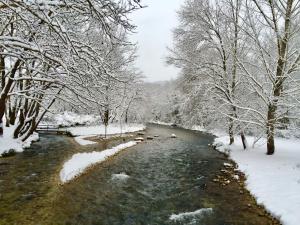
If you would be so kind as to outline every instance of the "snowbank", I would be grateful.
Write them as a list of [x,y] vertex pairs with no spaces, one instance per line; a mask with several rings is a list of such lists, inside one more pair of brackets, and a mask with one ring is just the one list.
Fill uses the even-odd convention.
[[91,136],[82,136],[74,137],[75,141],[79,144],[83,146],[95,144],[97,143],[89,140],[86,140],[86,138],[94,137],[93,135]]
[[209,133],[207,129],[202,126],[197,125],[193,125],[195,126],[192,126],[191,130],[199,131]]
[[150,123],[161,125],[164,125],[169,126],[173,124],[174,123],[168,123],[160,121],[150,121]]
[[[78,127],[72,127],[68,128],[68,130],[72,135],[77,136],[83,136],[100,135],[104,135],[105,133],[105,127],[104,125],[100,125],[98,126]],[[112,124],[108,126],[107,130],[107,134],[110,135],[125,133],[135,132],[137,131],[144,130],[145,128],[145,126],[141,124],[133,124],[123,125],[122,127],[118,124]]]
[[4,127],[4,133],[2,137],[0,135],[0,156],[4,153],[6,153],[10,151],[20,152],[24,151],[25,148],[29,148],[30,146],[33,141],[38,141],[39,139],[39,137],[37,133],[35,133],[28,138],[25,142],[23,142],[19,139],[15,139],[13,138],[13,134],[15,127],[13,126],[9,127]]
[[[300,140],[293,140],[278,138],[275,140],[276,146],[275,154],[271,156],[266,155],[266,140],[261,140],[257,145],[257,147],[246,150],[243,150],[241,140],[237,136],[235,145],[229,146],[221,143],[229,143],[229,137],[220,137],[215,139],[219,150],[225,152],[227,151],[232,159],[238,164],[240,170],[246,174],[247,178],[246,186],[256,199],[258,204],[264,205],[267,210],[281,221],[285,225],[298,225],[300,220],[300,215],[299,211],[300,207]],[[253,142],[254,138],[252,137],[247,137],[249,143]]]
[[[73,127],[66,129],[74,136],[76,136],[75,141],[81,145],[86,145],[95,144],[96,142],[85,140],[85,138],[93,137],[99,135],[104,135],[105,133],[105,128],[104,124],[99,126],[81,127]],[[118,124],[110,124],[107,129],[107,133],[108,135],[112,135],[128,133],[144,130],[146,128],[144,125],[140,124],[133,124],[123,125],[122,127]]]
[[122,150],[133,146],[137,144],[135,141],[132,141],[127,143],[119,145],[111,149],[109,149],[99,152],[84,153],[80,153],[73,155],[71,159],[66,162],[63,166],[62,170],[60,172],[60,178],[62,183],[65,183],[70,181],[82,173],[89,167],[97,163],[100,163],[104,161],[110,157],[116,154]]
[[203,127],[204,126],[195,125],[190,128],[191,127],[183,127],[186,129],[191,129],[191,130],[203,132],[217,136],[225,136],[226,134],[225,132],[219,129],[209,129],[209,130]]

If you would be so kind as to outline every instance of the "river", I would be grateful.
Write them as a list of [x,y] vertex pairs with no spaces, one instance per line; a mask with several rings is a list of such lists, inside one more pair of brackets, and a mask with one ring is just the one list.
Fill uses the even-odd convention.
[[[253,201],[249,195],[245,193],[246,197],[240,193],[238,183],[229,188],[224,188],[220,185],[211,182],[229,160],[225,156],[209,148],[208,144],[213,143],[213,136],[200,132],[157,125],[148,125],[146,132],[146,136],[160,135],[153,140],[148,140],[124,151],[105,162],[92,168],[88,172],[72,182],[63,186],[59,184],[59,172],[64,162],[77,152],[85,152],[104,149],[124,141],[120,139],[110,143],[81,147],[76,144],[73,139],[64,136],[48,135],[41,135],[40,141],[33,144],[31,148],[15,156],[6,158],[0,158],[0,224],[26,224],[42,225],[46,224],[123,225],[160,225],[183,224],[189,225],[200,224],[272,224],[272,220],[268,217],[261,214],[261,209],[256,206],[249,206],[249,201]],[[172,133],[176,134],[177,138],[169,138]]]

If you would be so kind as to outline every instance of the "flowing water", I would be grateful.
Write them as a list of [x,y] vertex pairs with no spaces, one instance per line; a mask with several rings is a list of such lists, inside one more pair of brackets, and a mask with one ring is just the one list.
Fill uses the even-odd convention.
[[[212,143],[213,137],[204,133],[189,131],[183,129],[154,125],[148,125],[146,136],[160,135],[153,140],[146,141],[122,152],[111,159],[95,167],[71,183],[64,185],[59,185],[58,175],[64,161],[71,157],[75,152],[83,152],[104,149],[123,140],[118,140],[107,145],[96,145],[85,147],[80,147],[75,144],[72,139],[63,136],[47,135],[41,136],[41,140],[24,152],[8,158],[0,158],[0,224],[45,224],[126,225],[217,224],[272,224],[268,220],[244,209],[238,192],[226,192],[209,188],[208,184],[219,171],[227,160],[224,156],[208,148],[208,144]],[[177,138],[169,138],[172,133],[176,134]],[[229,196],[232,202],[227,201]]]

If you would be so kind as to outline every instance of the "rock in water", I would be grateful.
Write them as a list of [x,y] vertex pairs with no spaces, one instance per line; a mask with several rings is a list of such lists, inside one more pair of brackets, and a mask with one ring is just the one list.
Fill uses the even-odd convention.
[[150,136],[147,136],[148,141],[149,140],[153,140],[154,138]]
[[173,135],[172,133],[171,138],[177,138],[177,137],[174,133]]
[[138,137],[133,140],[137,141],[144,141],[144,138],[140,137]]
[[123,181],[127,180],[130,176],[123,172],[119,174],[113,174],[111,179],[114,180],[118,180]]

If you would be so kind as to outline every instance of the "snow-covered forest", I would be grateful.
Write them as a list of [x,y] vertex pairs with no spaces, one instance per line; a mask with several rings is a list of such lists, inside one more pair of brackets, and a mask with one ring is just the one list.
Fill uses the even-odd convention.
[[139,87],[141,80],[141,74],[134,64],[136,56],[136,45],[128,41],[128,33],[132,32],[135,27],[127,18],[128,14],[142,7],[137,1],[131,0],[118,3],[111,1],[5,1],[0,2],[1,35],[0,44],[1,97],[0,102],[0,136],[7,127],[13,127],[13,137],[26,141],[33,133],[46,114],[50,113],[53,108],[60,108],[62,103],[66,107],[75,108],[80,112],[86,112],[100,115],[103,124],[107,124],[118,117],[127,120],[126,113],[139,97],[140,92]]
[[170,47],[170,53],[167,62],[181,68],[181,74],[177,84],[180,90],[182,102],[180,112],[183,122],[187,123],[213,127],[217,126],[227,130],[230,139],[230,143],[234,143],[234,136],[239,133],[243,139],[244,133],[267,138],[267,154],[273,154],[275,150],[274,137],[278,135],[285,135],[290,134],[299,135],[299,77],[300,50],[299,41],[300,30],[299,24],[300,2],[291,0],[283,1],[263,1],[257,0],[249,1],[235,0],[209,1],[187,0],[178,13],[180,24],[173,32],[174,38],[174,45]]
[[128,35],[135,27],[126,16],[132,12],[143,7],[136,1],[128,1],[117,4],[112,1],[71,2],[65,1],[1,1],[1,69],[0,134],[7,127],[13,127],[13,137],[25,141],[31,136],[43,118],[53,111],[63,111],[68,110],[83,114],[94,114],[100,117],[102,123],[106,125],[115,121],[155,121],[172,122],[184,125],[198,125],[211,128],[216,126],[226,129],[232,144],[237,133],[245,140],[244,134],[250,134],[259,137],[267,137],[267,152],[272,155],[275,150],[274,137],[277,135],[298,134],[299,92],[299,3],[295,1],[274,2],[229,0],[219,1],[204,1],[190,0],[185,2],[178,13],[180,24],[173,31],[174,45],[170,45],[167,63],[180,68],[182,73],[178,79],[167,84],[143,84],[141,71],[135,66],[136,52],[136,44],[129,41]]
[[[134,0],[0,0],[0,224],[33,224],[37,221],[53,224],[125,224],[272,224],[297,225],[300,219],[298,211],[300,206],[300,140],[300,0],[294,0]],[[19,207],[22,213],[15,213]],[[166,18],[156,18],[159,14]]]

